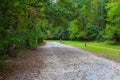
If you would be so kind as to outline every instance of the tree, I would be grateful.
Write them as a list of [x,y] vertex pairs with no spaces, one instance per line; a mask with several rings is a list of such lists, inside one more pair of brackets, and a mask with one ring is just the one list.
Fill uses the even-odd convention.
[[[38,44],[42,42],[43,36],[42,32],[41,27],[42,26],[38,25],[40,21],[43,9],[44,9],[44,5],[45,1],[33,0],[32,1],[30,0],[20,1],[22,0],[8,0],[10,1],[5,0],[1,0],[0,7],[0,41],[3,43],[0,43],[0,54],[6,54],[10,56],[15,56],[16,51],[19,51],[19,49],[26,48],[35,48]],[[23,46],[24,45],[26,46]]]
[[119,15],[120,11],[120,8],[119,10],[120,5],[120,1],[113,0],[108,3],[106,8],[108,9],[107,16],[108,17],[107,20],[108,22],[106,28],[107,26],[106,31],[106,35],[108,39],[113,40],[119,42],[120,42],[120,13]]

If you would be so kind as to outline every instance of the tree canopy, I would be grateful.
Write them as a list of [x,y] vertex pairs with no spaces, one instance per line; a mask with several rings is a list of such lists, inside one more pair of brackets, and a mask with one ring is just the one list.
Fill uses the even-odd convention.
[[56,3],[52,0],[1,0],[0,7],[0,55],[6,54],[7,55],[11,56],[15,56],[15,53],[24,48],[32,48],[32,49],[36,47],[41,43],[42,43],[43,39],[61,39],[59,38],[70,40],[85,40],[89,41],[94,40],[102,41],[109,40],[113,41],[120,42],[120,9],[120,1],[118,0],[58,0]]

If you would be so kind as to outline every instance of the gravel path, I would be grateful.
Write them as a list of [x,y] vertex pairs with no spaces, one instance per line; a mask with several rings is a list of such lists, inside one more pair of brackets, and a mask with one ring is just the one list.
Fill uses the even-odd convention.
[[[120,80],[120,63],[115,62],[102,58],[94,56],[92,53],[86,51],[73,47],[69,46],[54,42],[47,42],[44,46],[40,47],[39,46],[35,52],[34,58],[30,61],[28,61],[30,65],[27,68],[27,69],[22,72],[11,78],[11,80]],[[42,63],[42,65],[40,60],[44,61]],[[40,64],[41,65],[43,66],[41,68]],[[28,64],[27,62],[26,64]]]

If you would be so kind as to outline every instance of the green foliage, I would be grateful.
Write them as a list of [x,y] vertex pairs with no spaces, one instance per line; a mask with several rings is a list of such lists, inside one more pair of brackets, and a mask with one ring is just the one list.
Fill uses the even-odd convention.
[[99,26],[88,24],[90,25],[87,25],[86,29],[87,28],[86,32],[87,38],[89,41],[92,40],[98,39],[97,38],[100,32],[100,27],[97,27]]
[[106,27],[106,31],[107,33],[106,34],[108,39],[115,40],[115,41],[119,41],[120,43],[120,13],[119,15],[120,11],[120,7],[119,9],[120,5],[120,1],[112,1],[108,3],[106,7],[108,10],[107,15],[108,13],[107,17],[108,15],[107,21],[109,22]]
[[62,39],[83,40],[89,40],[87,41],[94,40],[100,40],[98,41],[110,40],[119,42],[120,40],[120,11],[119,9],[120,5],[120,1],[113,0],[107,1],[109,0],[70,0],[64,1],[66,0],[60,0],[56,3],[55,3],[51,0],[23,0],[25,1],[19,0],[11,0],[7,1],[1,0],[0,7],[0,43],[1,41],[0,45],[0,54],[6,54],[10,56],[14,56],[20,49],[25,48],[33,48],[37,47],[41,42],[42,44],[43,39]]
[[37,47],[37,45],[41,43],[43,38],[43,33],[41,29],[41,25],[38,25],[40,21],[41,16],[39,15],[41,14],[44,7],[43,5],[44,1],[34,0],[30,1],[32,0],[23,1],[17,0],[13,0],[7,1],[1,0],[0,7],[0,43],[0,54],[6,54],[10,56],[14,56],[17,52],[18,51],[23,48],[33,48]]
[[[106,2],[106,0],[101,1],[95,0],[85,0],[81,1],[75,0],[76,1],[71,1],[72,6],[69,7],[69,12],[72,12],[72,21],[70,21],[69,25],[68,30],[70,34],[70,39],[71,39],[78,40],[76,39],[85,40],[94,40],[99,39],[104,40],[101,38],[104,38],[105,21],[106,12],[105,8]],[[69,2],[70,4],[70,1]]]

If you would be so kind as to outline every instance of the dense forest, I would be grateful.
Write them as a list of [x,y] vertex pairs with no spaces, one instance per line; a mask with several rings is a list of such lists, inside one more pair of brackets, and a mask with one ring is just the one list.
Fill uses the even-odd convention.
[[0,0],[0,55],[16,56],[15,55],[16,53],[22,49],[33,49],[35,48],[42,43],[44,39],[61,39],[59,38],[66,40],[75,40],[96,41],[109,41],[120,42],[120,1],[118,0],[60,0],[56,2],[52,0]]

